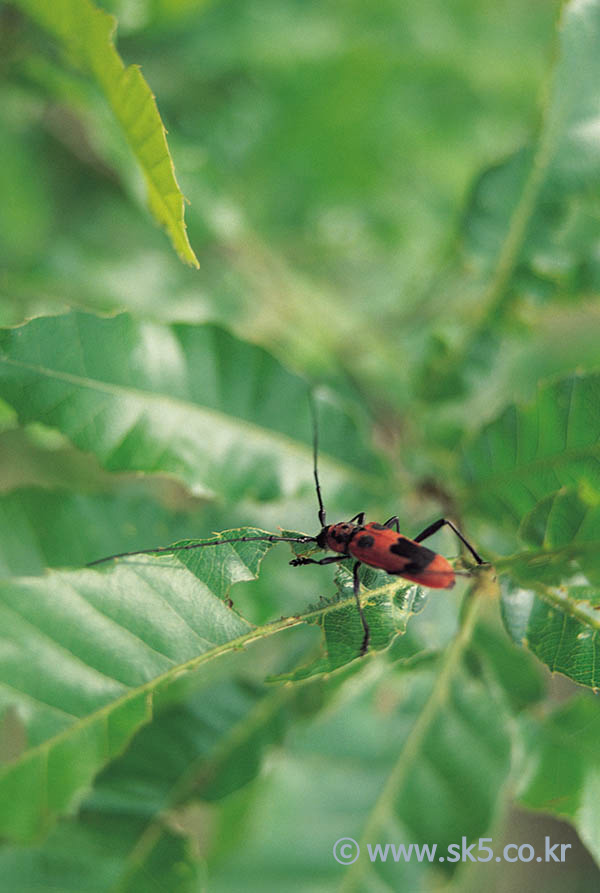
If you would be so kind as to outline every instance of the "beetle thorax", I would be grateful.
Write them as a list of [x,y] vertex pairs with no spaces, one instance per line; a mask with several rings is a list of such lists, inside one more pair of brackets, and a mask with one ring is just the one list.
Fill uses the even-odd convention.
[[342,522],[322,528],[317,538],[317,544],[322,548],[341,553],[347,552],[349,543],[359,528],[354,524],[347,522]]

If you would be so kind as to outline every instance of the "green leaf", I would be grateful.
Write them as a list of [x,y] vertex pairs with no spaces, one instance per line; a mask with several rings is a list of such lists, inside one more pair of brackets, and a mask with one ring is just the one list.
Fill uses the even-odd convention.
[[[101,767],[121,752],[135,731],[151,719],[154,697],[180,675],[248,641],[254,628],[224,604],[233,583],[254,578],[269,543],[249,542],[197,550],[193,558],[187,556],[192,572],[173,556],[142,557],[117,564],[106,571],[52,572],[45,577],[4,580],[0,585],[0,604],[2,647],[0,662],[0,707],[15,709],[26,730],[26,748],[0,772],[0,834],[22,841],[37,835],[61,813],[73,808]],[[248,528],[238,535],[255,535],[260,532]]]
[[[154,698],[182,675],[253,641],[304,622],[317,622],[327,630],[327,657],[308,670],[288,677],[301,678],[339,667],[357,658],[363,636],[348,575],[345,590],[319,606],[262,627],[254,627],[226,605],[232,583],[256,578],[261,559],[273,544],[263,540],[195,548],[159,556],[132,556],[98,571],[52,572],[42,578],[18,578],[0,583],[0,626],[6,647],[0,651],[0,708],[15,710],[25,727],[27,747],[0,773],[0,832],[19,841],[34,837],[59,814],[72,809],[100,768],[121,752],[136,729],[151,718]],[[385,647],[404,628],[416,599],[415,588],[394,582],[363,596],[373,628],[372,651]],[[391,593],[403,587],[409,591],[405,611],[387,608]],[[254,527],[225,532],[224,538],[269,535]],[[27,790],[16,808],[12,798]]]
[[582,491],[588,500],[575,491],[564,489],[540,501],[523,520],[520,530],[521,537],[532,544],[532,549],[496,561],[496,569],[510,577],[503,591],[502,609],[505,625],[515,641],[525,645],[545,663],[551,671],[564,674],[580,684],[595,688],[600,684],[596,663],[599,656],[598,635],[600,628],[600,507],[591,492]]
[[[222,828],[242,826],[239,832],[220,846],[216,859],[209,852],[209,873],[213,889],[276,889],[278,879],[294,878],[285,889],[391,890],[430,890],[441,871],[450,874],[458,865],[438,860],[448,844],[485,836],[493,817],[499,788],[507,780],[510,764],[510,715],[502,692],[488,673],[472,673],[461,659],[471,635],[469,630],[432,665],[396,674],[382,662],[372,666],[369,680],[362,677],[358,685],[351,679],[331,708],[307,728],[298,728],[288,746],[271,757],[269,774],[255,783],[252,802],[244,820],[242,793],[229,798],[223,805]],[[440,849],[431,866],[426,858],[395,861],[390,853],[387,863],[371,862],[366,846],[378,843],[435,844]],[[334,861],[332,850],[336,841],[344,836],[359,842],[362,854],[349,868]],[[261,816],[261,822],[248,821],[248,815]]]
[[540,387],[535,404],[527,407],[510,407],[497,420],[488,425],[466,449],[464,466],[469,485],[466,496],[471,506],[494,523],[519,524],[520,536],[534,548],[495,560],[496,570],[510,577],[503,594],[503,618],[511,637],[537,655],[554,672],[565,674],[579,684],[595,688],[600,685],[597,667],[600,616],[597,611],[600,576],[600,516],[597,493],[600,482],[600,375],[574,375]]
[[[216,326],[164,325],[139,322],[124,314],[107,320],[76,312],[61,316],[36,319],[21,327],[0,331],[0,395],[15,408],[22,423],[37,421],[59,429],[80,449],[94,453],[104,467],[112,471],[169,472],[184,481],[196,495],[268,501],[313,490],[311,437],[312,429],[305,381],[291,374],[264,350],[239,340]],[[319,400],[319,410],[322,448],[321,473],[326,499],[345,489],[354,506],[383,488],[379,460],[360,443],[353,419],[329,401]]]
[[564,488],[542,500],[525,516],[519,530],[520,536],[533,545],[533,549],[499,561],[499,567],[509,569],[512,576],[524,585],[530,582],[559,583],[582,572],[591,584],[600,585],[600,504],[595,494]]
[[[518,792],[518,799],[525,807],[546,812],[571,822],[596,860],[600,862],[600,799],[599,795],[600,757],[598,750],[598,740],[600,733],[600,714],[596,697],[582,695],[557,708],[542,720],[529,719],[523,722],[525,763],[521,772],[521,781]],[[560,858],[560,846],[555,853]]]
[[484,250],[478,253],[485,255],[491,246],[501,244],[501,232],[520,227],[519,239],[515,240],[513,264],[527,253],[530,263],[536,253],[549,248],[549,238],[560,228],[580,205],[575,196],[587,197],[592,189],[596,192],[600,167],[600,149],[594,128],[596,109],[595,86],[600,78],[600,5],[596,2],[571,2],[564,5],[558,31],[559,47],[543,123],[535,152],[525,148],[488,172],[478,185],[467,223],[469,235]]
[[550,670],[567,676],[577,683],[595,689],[600,688],[600,649],[598,639],[600,628],[600,613],[595,609],[600,603],[599,589],[586,586],[555,587],[537,584],[534,589],[530,583],[530,588],[526,589],[508,585],[502,595],[503,616],[508,631],[517,643],[524,645],[548,666]]
[[79,567],[99,557],[113,553],[150,547],[182,539],[192,531],[214,529],[200,512],[193,513],[171,512],[134,483],[122,481],[118,492],[88,493],[62,490],[50,491],[41,487],[23,488],[0,496],[0,575],[30,575],[42,573],[46,567]]
[[[274,681],[297,681],[324,673],[328,673],[345,665],[356,656],[362,645],[364,631],[357,611],[353,589],[352,565],[355,559],[351,559],[338,567],[335,578],[337,593],[333,599],[322,599],[320,604],[312,607],[315,614],[314,622],[321,626],[323,638],[322,654],[309,663],[289,672],[272,677]],[[368,597],[360,599],[370,634],[369,649],[374,652],[387,648],[397,636],[405,633],[410,618],[423,610],[427,597],[423,589],[419,586],[362,565],[359,573],[362,586],[369,590]]]
[[[572,157],[573,165],[578,175],[576,179],[563,177],[556,169],[550,171],[541,191],[521,245],[518,262],[513,273],[512,295],[532,293],[541,303],[558,298],[573,301],[579,291],[597,285],[598,268],[594,260],[594,247],[600,234],[600,227],[597,216],[597,170],[586,170],[581,158]],[[517,151],[507,159],[485,171],[475,186],[464,224],[467,261],[470,265],[476,264],[487,272],[494,262],[497,249],[509,224],[511,214],[518,201],[531,167],[533,152],[528,148]]]
[[475,187],[463,227],[467,237],[467,263],[471,265],[475,255],[483,275],[481,288],[469,307],[472,324],[448,348],[440,349],[439,341],[431,339],[431,355],[424,373],[423,396],[446,399],[458,396],[469,385],[480,384],[482,369],[488,369],[499,345],[500,321],[516,297],[528,297],[529,280],[519,282],[519,275],[526,264],[529,279],[540,274],[550,279],[564,275],[564,269],[583,267],[594,265],[595,246],[600,234],[597,219],[597,186],[600,173],[600,149],[596,131],[597,107],[597,85],[600,78],[600,3],[596,0],[565,2],[558,30],[558,45],[552,77],[545,94],[545,111],[535,145],[514,153],[508,162],[497,164],[483,175]]
[[140,730],[125,753],[97,777],[93,790],[83,803],[76,818],[61,821],[41,845],[25,849],[17,846],[0,849],[0,873],[4,882],[16,890],[38,885],[78,893],[82,890],[81,873],[84,864],[94,864],[93,876],[86,881],[86,891],[153,889],[159,883],[164,890],[195,891],[203,871],[185,822],[184,805],[199,799],[206,804],[197,820],[209,828],[214,822],[215,809],[208,806],[255,777],[265,752],[280,743],[290,723],[300,716],[306,717],[321,705],[320,686],[265,686],[253,681],[250,660],[245,660],[246,681],[235,680],[242,668],[239,659],[228,671],[229,678],[209,682],[182,703],[163,709],[153,722]]
[[463,474],[466,482],[464,494],[467,505],[496,524],[517,525],[545,497],[563,487],[575,488],[584,485],[600,490],[600,374],[573,374],[558,381],[540,386],[534,404],[527,406],[511,406],[484,428],[465,448],[463,456]]
[[493,671],[496,681],[504,690],[513,710],[517,712],[542,700],[546,692],[545,678],[543,678],[540,665],[530,653],[512,643],[499,624],[488,623],[478,623],[473,636],[474,647],[467,656],[475,661],[471,671],[476,672],[481,661],[480,655],[485,655],[485,668],[489,671]]
[[138,66],[132,65],[126,68],[113,43],[116,19],[87,0],[53,0],[52,5],[40,0],[14,0],[28,15],[62,43],[70,61],[96,81],[104,93],[142,170],[148,191],[149,206],[157,221],[166,228],[173,245],[182,260],[195,267],[200,266],[188,240],[184,219],[184,198],[176,181],[173,164],[166,141],[166,132],[158,111],[155,99]]

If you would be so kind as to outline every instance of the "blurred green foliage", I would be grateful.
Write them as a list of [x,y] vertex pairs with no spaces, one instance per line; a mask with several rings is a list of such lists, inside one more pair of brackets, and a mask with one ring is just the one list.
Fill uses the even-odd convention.
[[[318,3],[289,0],[114,0],[100,5],[118,20],[115,44],[127,76],[107,39],[110,20],[90,3],[17,1],[0,5],[0,365],[0,775],[0,884],[9,891],[385,890],[508,890],[537,886],[582,889],[598,886],[597,762],[600,503],[600,389],[598,375],[600,216],[600,143],[597,120],[600,67],[600,0],[557,2]],[[82,571],[91,559],[240,527],[316,531],[308,384],[315,385],[321,429],[321,476],[329,522],[366,510],[373,520],[397,514],[408,536],[444,514],[456,519],[501,575],[501,611],[490,572],[437,595],[365,568],[360,581],[374,645],[366,659],[356,659],[362,634],[346,567],[291,570],[288,547],[255,542],[142,558]],[[482,864],[368,863],[365,843],[448,843],[492,837],[495,854],[510,838],[518,806],[541,813],[522,828],[574,843],[565,865]],[[147,83],[154,94],[186,205],[187,231],[201,270],[188,268],[180,201]],[[332,845],[344,835],[360,841],[364,855],[348,870],[333,860]],[[456,541],[440,532],[431,547],[453,556]]]

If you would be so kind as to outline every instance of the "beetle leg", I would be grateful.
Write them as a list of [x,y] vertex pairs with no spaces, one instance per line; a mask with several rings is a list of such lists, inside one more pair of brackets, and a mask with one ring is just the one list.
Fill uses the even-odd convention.
[[299,556],[288,563],[292,566],[301,566],[310,564],[321,565],[327,565],[344,560],[350,556],[344,554],[343,555],[329,556],[319,560],[312,559],[303,556]]
[[470,552],[477,563],[478,564],[485,564],[483,560],[473,547],[461,533],[455,525],[449,520],[442,518],[429,526],[414,538],[414,542],[421,542],[425,539],[433,535],[445,525],[449,526]]
[[350,520],[348,523],[352,523],[356,521],[358,525],[359,526],[363,526],[365,517],[365,512],[360,512],[352,518]]
[[360,650],[360,657],[364,656],[367,652],[370,638],[370,629],[366,620],[359,597],[360,583],[358,572],[362,562],[358,561],[354,563],[353,572],[353,588],[359,615],[364,632]]

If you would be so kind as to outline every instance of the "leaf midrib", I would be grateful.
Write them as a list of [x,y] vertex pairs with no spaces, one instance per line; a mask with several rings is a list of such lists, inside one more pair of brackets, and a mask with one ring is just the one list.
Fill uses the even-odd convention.
[[[448,691],[471,640],[482,599],[476,585],[466,597],[467,601],[461,624],[455,636],[446,649],[441,661],[441,665],[429,694],[417,719],[402,746],[396,762],[392,768],[363,828],[359,845],[361,852],[365,850],[367,842],[377,838],[377,834],[383,825],[387,816],[393,811],[394,802],[404,785],[413,762],[422,750],[422,745],[434,722],[439,710],[445,705]],[[359,863],[355,861],[343,879],[339,891],[352,891],[360,887],[359,880],[368,868],[368,863],[362,859]]]
[[479,479],[478,483],[467,485],[466,491],[470,494],[479,492],[489,486],[493,486],[523,476],[530,476],[532,471],[549,467],[555,467],[576,459],[592,457],[600,460],[600,440],[584,447],[567,449],[548,457],[537,458],[527,463],[517,465],[509,471]]
[[[124,384],[114,384],[85,376],[81,376],[18,360],[2,355],[0,361],[9,365],[27,370],[43,376],[72,384],[76,386],[118,397],[126,395],[142,400],[160,403],[164,402],[189,412],[191,407],[193,411],[213,419],[221,424],[225,423],[259,437],[271,440],[304,459],[312,460],[312,446],[304,444],[277,430],[260,426],[238,416],[229,415],[220,410],[198,404],[163,392],[158,393]],[[365,473],[343,461],[328,454],[319,455],[320,462],[328,465],[363,482],[371,487],[376,480],[380,487],[380,479]]]
[[568,594],[562,593],[558,587],[553,587],[538,583],[534,583],[528,584],[528,588],[534,591],[536,595],[548,604],[559,611],[565,616],[570,615],[580,623],[593,629],[596,634],[600,629],[600,616],[597,618],[581,608],[580,603],[585,604],[592,608],[588,600],[580,599],[576,601],[570,598]]
[[[27,750],[14,760],[4,765],[0,771],[0,779],[22,763],[36,754],[48,751],[61,740],[110,713],[130,700],[137,698],[145,692],[151,696],[154,689],[173,678],[196,669],[203,664],[229,652],[237,650],[255,641],[304,623],[309,623],[327,613],[338,610],[344,606],[355,605],[354,595],[352,597],[332,602],[326,606],[256,627],[251,628],[248,632],[210,650],[170,668],[139,686],[129,689],[121,696],[81,718],[56,735]],[[361,597],[368,598],[385,594],[391,589],[395,590],[398,584],[394,581],[378,588],[362,592]]]
[[496,570],[501,571],[505,570],[509,571],[513,565],[526,562],[530,567],[534,559],[551,559],[563,557],[567,560],[589,554],[598,555],[600,551],[600,539],[596,540],[573,541],[563,546],[551,548],[541,548],[522,551],[506,557],[496,558],[493,563]]

